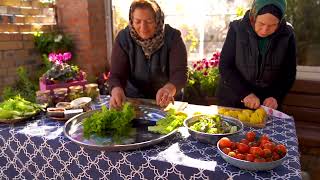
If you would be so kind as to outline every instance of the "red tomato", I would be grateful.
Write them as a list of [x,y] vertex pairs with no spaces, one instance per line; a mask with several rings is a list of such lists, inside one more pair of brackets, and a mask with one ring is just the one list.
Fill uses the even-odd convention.
[[229,147],[233,150],[236,149],[236,145],[235,142],[231,142],[231,146]]
[[264,139],[260,141],[260,147],[263,148],[265,144],[269,143],[271,141],[267,140]]
[[286,147],[282,144],[278,144],[277,146],[276,144],[275,150],[280,156],[281,157],[285,156],[285,155],[287,151]]
[[222,150],[225,154],[229,154],[227,153],[231,152],[231,149],[227,147],[225,148],[223,148]]
[[254,160],[254,156],[251,154],[246,154],[245,160],[246,159],[248,161],[253,162]]
[[249,144],[249,147],[258,147],[259,146],[257,142],[249,142],[248,146]]
[[268,158],[272,157],[272,151],[269,149],[263,149],[264,153],[264,155],[267,159]]
[[274,152],[272,154],[272,159],[275,161],[280,159],[280,155],[278,153]]
[[246,133],[246,139],[251,142],[253,142],[255,140],[256,134],[252,131],[250,131]]
[[248,153],[250,148],[247,144],[241,143],[239,143],[237,147],[239,152],[242,153]]
[[241,139],[241,141],[240,142],[248,145],[249,143],[250,142],[246,139]]
[[234,157],[236,156],[236,153],[232,151],[228,153],[229,156]]
[[231,147],[231,140],[229,138],[225,137],[224,137],[220,139],[219,144],[220,148],[222,149],[226,147]]
[[267,161],[263,158],[256,158],[255,157],[254,162],[265,162]]
[[250,149],[250,153],[254,155],[256,157],[264,157],[264,151],[259,147],[251,147]]
[[269,142],[269,143],[264,144],[263,148],[265,149],[269,149],[269,150],[273,151],[275,147],[275,144],[273,142]]
[[260,141],[265,140],[269,141],[269,139],[268,135],[264,134],[260,137]]
[[236,156],[236,158],[241,160],[245,160],[245,156],[243,154],[239,153],[240,154],[236,154],[235,158]]

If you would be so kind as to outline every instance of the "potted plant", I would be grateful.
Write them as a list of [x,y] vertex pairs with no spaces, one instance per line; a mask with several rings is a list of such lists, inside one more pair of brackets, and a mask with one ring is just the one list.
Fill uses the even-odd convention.
[[81,71],[76,65],[70,65],[66,62],[69,61],[72,57],[72,56],[71,52],[59,53],[54,53],[54,52],[49,54],[49,61],[53,63],[51,67],[48,71],[44,73],[40,79],[40,90],[55,89],[53,88],[63,87],[67,87],[75,85],[84,85],[86,82],[86,76],[85,72]]
[[209,59],[205,58],[201,60],[193,62],[191,67],[189,67],[188,72],[188,79],[187,84],[184,90],[184,99],[190,103],[207,105],[216,103],[216,100],[214,96],[217,86],[219,79],[219,71],[218,67],[220,59],[220,52],[213,52],[213,56]]

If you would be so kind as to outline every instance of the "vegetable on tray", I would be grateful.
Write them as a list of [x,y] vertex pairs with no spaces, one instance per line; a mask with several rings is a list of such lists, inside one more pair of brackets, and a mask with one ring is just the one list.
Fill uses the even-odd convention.
[[169,109],[165,118],[158,120],[155,126],[148,126],[148,131],[149,131],[161,134],[167,134],[171,132],[177,128],[183,125],[184,120],[187,118],[187,114],[186,114],[182,112],[177,112],[173,109]]
[[95,113],[91,116],[83,120],[83,127],[84,137],[89,139],[91,135],[96,134],[99,136],[103,136],[107,133],[118,137],[125,135],[130,131],[128,131],[131,127],[131,121],[134,119],[135,115],[134,107],[129,103],[125,103],[123,106],[122,110],[119,111],[114,109],[110,109],[110,110],[103,106],[101,111]]

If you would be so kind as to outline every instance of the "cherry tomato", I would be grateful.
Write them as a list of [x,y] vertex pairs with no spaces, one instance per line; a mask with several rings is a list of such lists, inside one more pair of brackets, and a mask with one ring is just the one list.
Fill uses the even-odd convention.
[[233,150],[236,149],[236,145],[235,142],[231,142],[231,147],[229,147]]
[[227,153],[231,152],[231,149],[227,147],[223,148],[222,150],[225,154],[229,154]]
[[269,149],[263,149],[264,153],[264,155],[267,159],[268,158],[272,157],[272,151]]
[[263,149],[271,149],[269,150],[273,151],[275,147],[275,144],[272,142],[270,142],[265,144],[264,143]]
[[285,156],[285,155],[287,151],[286,147],[282,144],[278,144],[277,146],[276,144],[275,150],[280,156],[281,157]]
[[271,141],[267,140],[264,139],[260,141],[260,147],[263,148],[264,146],[264,144],[266,144],[270,142]]
[[253,162],[255,158],[254,157],[253,155],[249,153],[250,154],[246,154],[245,160],[252,162]]
[[268,135],[264,134],[260,137],[260,141],[264,140],[269,141],[269,139]]
[[248,146],[249,144],[249,147],[258,147],[259,146],[257,142],[249,142]]
[[272,154],[272,159],[275,161],[280,159],[280,155],[278,153],[274,152]]
[[250,131],[246,133],[246,138],[249,142],[253,142],[255,140],[256,134],[252,131]]
[[230,142],[232,142],[229,138],[225,137],[224,137],[220,139],[219,143],[219,147],[222,149],[226,147],[231,147],[232,143]]
[[241,143],[239,143],[237,147],[239,152],[242,153],[248,153],[250,149],[250,148],[247,144]]
[[254,155],[256,157],[264,157],[264,151],[259,147],[251,147],[250,149],[250,153]]
[[236,156],[236,158],[241,160],[245,160],[245,155],[244,155],[240,153],[236,154],[235,158]]

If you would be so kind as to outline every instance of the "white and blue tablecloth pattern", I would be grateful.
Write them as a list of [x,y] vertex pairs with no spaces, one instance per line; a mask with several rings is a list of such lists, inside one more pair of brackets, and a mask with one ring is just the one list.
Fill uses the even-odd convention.
[[261,134],[266,133],[273,139],[278,142],[286,145],[288,149],[288,157],[282,165],[272,170],[268,171],[257,172],[241,170],[225,162],[218,153],[215,146],[199,143],[190,137],[184,137],[185,133],[179,133],[173,138],[155,146],[133,151],[121,152],[112,152],[98,151],[84,148],[74,143],[65,137],[63,133],[63,128],[64,122],[55,121],[48,119],[43,115],[40,115],[33,120],[12,125],[0,124],[0,175],[1,179],[301,179],[301,171],[298,148],[298,143],[293,119],[269,118],[266,128],[262,129],[248,128],[244,130],[252,130]]

